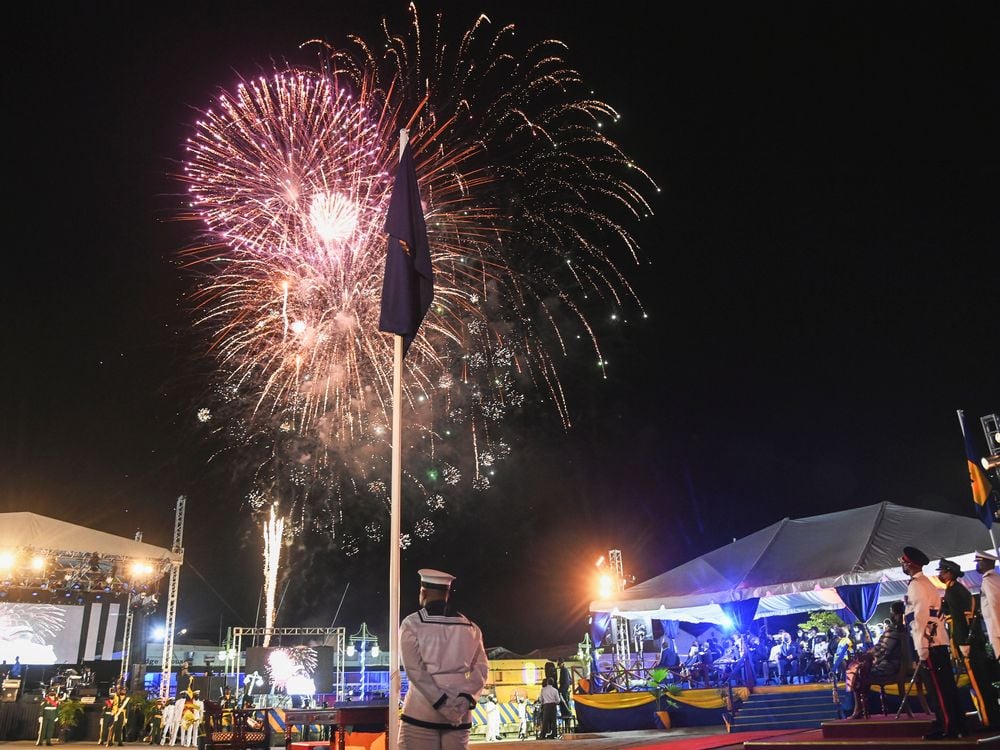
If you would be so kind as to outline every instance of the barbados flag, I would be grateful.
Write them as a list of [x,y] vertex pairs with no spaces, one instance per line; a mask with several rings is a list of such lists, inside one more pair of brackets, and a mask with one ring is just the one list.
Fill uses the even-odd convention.
[[981,467],[966,425],[964,412],[958,409],[958,416],[964,439],[971,488],[977,514],[987,528],[992,528],[993,518],[992,487]]

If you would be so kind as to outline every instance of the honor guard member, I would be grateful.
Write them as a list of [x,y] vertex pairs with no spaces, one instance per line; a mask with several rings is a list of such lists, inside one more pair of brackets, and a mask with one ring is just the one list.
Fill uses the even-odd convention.
[[421,581],[419,600],[421,610],[404,618],[400,626],[400,655],[409,683],[401,718],[399,749],[404,750],[452,750],[468,747],[472,711],[485,685],[489,669],[480,629],[465,616],[448,608],[448,599],[454,576],[437,570],[423,569],[417,571]]
[[164,722],[164,716],[165,700],[162,698],[157,698],[154,702],[153,711],[150,718],[149,744],[159,744]]
[[103,709],[100,721],[100,727],[98,744],[110,744],[110,739],[112,734],[114,719],[113,709],[115,690],[112,688],[103,703]]
[[39,730],[38,737],[35,744],[51,746],[59,711],[60,700],[57,692],[55,688],[50,688],[44,699],[40,705],[39,722]]
[[236,700],[232,695],[231,687],[226,686],[219,704],[221,712],[221,726],[223,731],[233,731],[233,723],[234,711],[237,706]]
[[995,660],[1000,658],[1000,577],[995,568],[997,558],[994,554],[987,552],[977,552],[975,558],[976,569],[982,576],[980,602],[980,606]]
[[906,546],[900,559],[903,572],[910,576],[905,601],[905,622],[909,625],[912,638],[921,667],[925,668],[929,676],[925,684],[929,684],[928,693],[936,718],[931,732],[926,738],[957,737],[965,733],[965,714],[960,702],[951,664],[948,635],[941,609],[941,593],[923,573],[923,566],[929,564],[929,558],[917,548]]
[[976,700],[983,726],[994,730],[1000,727],[1000,707],[996,690],[992,683],[981,618],[976,611],[976,603],[971,592],[957,580],[965,575],[959,565],[951,560],[942,559],[939,564],[939,579],[947,585],[943,599],[943,613],[950,618],[951,640],[959,660],[964,663],[970,678],[970,685]]
[[113,742],[118,746],[123,746],[123,737],[125,725],[127,717],[127,712],[131,697],[127,695],[127,691],[124,685],[118,687],[111,706],[112,722],[108,732],[106,746],[110,746]]

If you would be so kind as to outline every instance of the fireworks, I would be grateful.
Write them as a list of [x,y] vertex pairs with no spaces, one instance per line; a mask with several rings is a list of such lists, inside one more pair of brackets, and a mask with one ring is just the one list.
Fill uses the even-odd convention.
[[[316,70],[288,69],[222,91],[194,128],[184,172],[192,213],[205,229],[205,243],[186,255],[206,279],[195,294],[199,324],[208,331],[221,374],[220,400],[239,411],[228,427],[238,443],[267,445],[259,462],[273,478],[278,464],[297,493],[288,510],[290,523],[334,529],[355,479],[381,500],[391,404],[391,338],[377,331],[385,247],[384,222],[398,150],[397,127],[413,118],[410,133],[435,269],[435,300],[405,360],[404,389],[409,459],[419,452],[434,483],[486,489],[494,464],[510,452],[499,431],[510,412],[523,408],[526,393],[542,394],[568,428],[570,419],[556,362],[570,354],[567,332],[584,333],[598,362],[605,361],[582,302],[589,296],[617,315],[634,295],[614,259],[637,258],[637,246],[625,224],[651,213],[644,195],[656,186],[604,133],[603,125],[618,119],[611,106],[594,98],[563,59],[564,45],[548,39],[519,54],[511,53],[513,26],[493,29],[482,15],[456,44],[444,43],[441,17],[429,40],[412,6],[412,26],[406,35],[389,32],[378,46],[353,37],[345,49],[317,43],[321,63]],[[444,498],[410,473],[409,479],[426,499],[424,513],[444,509]],[[431,535],[434,522],[415,518],[418,538]],[[217,425],[225,407],[203,411]]]
[[[276,614],[275,599],[277,584],[277,576],[280,565],[280,560],[284,531],[284,518],[276,516],[275,506],[271,506],[269,517],[264,527],[263,537],[264,545],[264,578],[265,600],[265,628],[273,628]],[[262,646],[267,647],[270,641],[270,633],[265,633]]]

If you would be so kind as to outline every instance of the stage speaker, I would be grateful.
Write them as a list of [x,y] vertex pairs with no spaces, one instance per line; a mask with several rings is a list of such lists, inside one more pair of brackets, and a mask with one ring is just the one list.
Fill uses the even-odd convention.
[[5,678],[2,683],[2,694],[0,694],[0,702],[16,702],[17,700],[21,685],[21,680],[19,679]]

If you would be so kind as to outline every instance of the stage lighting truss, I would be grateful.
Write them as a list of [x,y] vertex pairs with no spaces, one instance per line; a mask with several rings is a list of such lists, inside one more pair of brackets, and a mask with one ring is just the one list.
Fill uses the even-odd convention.
[[0,586],[10,599],[38,601],[39,597],[62,598],[68,594],[73,598],[116,597],[125,594],[140,597],[139,605],[146,607],[151,600],[155,603],[159,581],[170,570],[171,562],[164,560],[139,560],[118,555],[39,549],[5,551],[0,554]]

